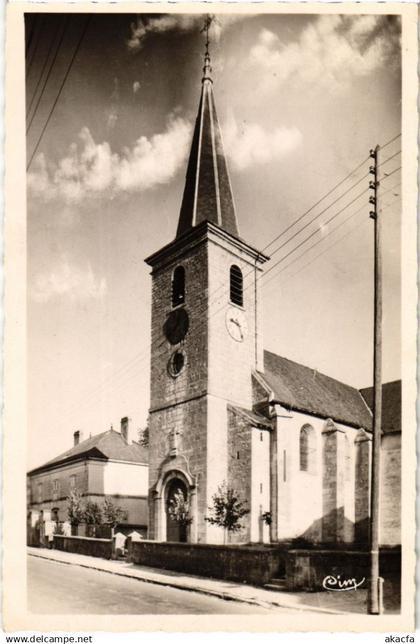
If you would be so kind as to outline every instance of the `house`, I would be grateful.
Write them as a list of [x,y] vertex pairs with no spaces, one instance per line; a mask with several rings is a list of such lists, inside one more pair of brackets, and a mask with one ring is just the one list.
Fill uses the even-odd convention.
[[148,449],[130,439],[129,418],[122,418],[120,432],[111,429],[83,440],[80,431],[74,432],[74,443],[73,447],[43,465],[32,470],[27,474],[28,488],[28,509],[36,512],[47,511],[53,521],[65,521],[67,517],[67,498],[72,491],[78,490],[85,500],[101,504],[106,496],[127,512],[126,527],[134,526],[145,535],[147,527],[148,459]]

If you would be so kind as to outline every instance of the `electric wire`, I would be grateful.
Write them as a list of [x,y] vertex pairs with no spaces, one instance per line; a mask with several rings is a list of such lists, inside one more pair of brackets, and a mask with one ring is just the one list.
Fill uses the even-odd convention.
[[[36,96],[46,68],[49,59],[51,54],[56,37],[56,32],[51,39],[47,54],[44,61],[36,86],[31,99],[30,103],[28,107],[26,116],[28,118],[34,101]],[[50,72],[49,72],[41,93],[41,98],[48,80]],[[39,103],[38,101],[37,106],[38,108]],[[30,126],[28,126],[27,133]]]
[[29,61],[28,62],[28,68],[26,72],[27,77],[29,76],[32,66],[36,56],[36,51],[37,53],[39,42],[40,44],[42,30],[45,22],[45,16],[43,16],[41,20],[38,28],[36,37],[33,50],[32,55]]
[[47,128],[55,109],[61,95],[63,89],[81,45],[88,28],[90,21],[91,17],[90,14],[86,20],[85,25],[82,31],[71,59],[58,92],[48,116],[29,161],[27,166],[27,170],[28,170],[37,151],[43,136]]
[[[133,357],[127,364],[122,366],[118,371],[109,378],[110,382],[106,384],[102,383],[98,387],[99,391],[94,394],[94,398],[97,395],[102,395],[105,393],[106,389],[102,392],[99,390],[103,387],[106,387],[118,378],[123,378],[124,382],[128,376],[132,377],[130,373],[133,368],[137,368],[150,354],[150,350],[145,350],[138,355]],[[363,194],[369,190],[366,189],[351,201],[345,206],[337,213],[325,223],[328,223],[334,219],[343,212]],[[166,343],[165,339],[156,346],[151,345],[151,350],[158,349]],[[215,315],[229,306],[229,303],[226,303],[222,308],[212,314],[212,316]],[[309,237],[302,242],[287,255],[288,256],[309,239]],[[331,194],[334,190],[334,188],[324,195],[324,199]],[[335,189],[344,183],[345,179],[338,183],[335,187]],[[244,288],[244,291],[255,285],[252,283]],[[244,276],[244,283],[246,277],[252,273],[253,275],[254,269]],[[356,168],[358,169],[366,162],[367,158]],[[269,271],[267,271],[259,280],[265,278]],[[353,170],[346,178],[347,179],[357,170]],[[333,231],[327,234],[332,234],[339,227],[335,227]],[[336,203],[345,193],[342,195],[332,203]],[[286,257],[285,255],[276,265],[283,261]],[[306,254],[306,250],[304,254],[303,252],[299,257],[300,258]],[[313,232],[310,237],[314,235],[319,230]],[[292,262],[283,268],[285,270]],[[323,199],[322,198],[316,203],[320,203]],[[361,181],[359,181],[353,186],[353,188]],[[276,267],[274,266],[270,268],[270,271]],[[395,189],[394,185],[390,190]],[[279,234],[275,239],[279,239]],[[86,400],[87,405],[90,400]],[[91,399],[91,395],[87,398]],[[347,193],[351,190],[347,190],[346,193]],[[311,210],[315,207],[315,203],[314,205]],[[319,213],[318,217],[319,216],[323,213]],[[274,243],[274,240],[269,244]],[[295,223],[299,222],[297,219]],[[321,241],[322,241],[326,238],[324,237]],[[78,407],[80,410],[80,403]],[[366,174],[363,178],[366,178]],[[270,245],[268,245],[264,248],[266,248]],[[308,252],[311,249],[307,249]],[[274,275],[275,278],[278,275]],[[284,271],[281,270],[279,273]],[[397,168],[394,172],[398,170]],[[300,219],[304,217],[301,216]],[[212,296],[215,294],[213,292]],[[196,331],[199,329],[197,327]],[[208,303],[205,304],[208,306]],[[352,216],[354,216],[354,212]],[[348,217],[346,221],[349,219]],[[385,163],[386,161],[382,162]],[[391,176],[391,174],[388,175]]]
[[[292,265],[304,257],[308,253],[316,246],[321,243],[340,228],[351,219],[360,213],[365,209],[369,209],[365,203],[359,209],[354,212],[348,217],[326,234],[325,236],[318,240],[296,258],[295,258],[279,271],[270,277],[267,281],[263,281],[262,286],[264,287],[271,282]],[[382,196],[394,190],[401,184],[398,183],[393,186],[387,190],[382,193]],[[385,208],[391,204],[387,203],[383,208]],[[366,218],[366,221],[369,221],[369,218]],[[398,194],[393,196],[399,196]],[[324,252],[320,254],[321,256]]]

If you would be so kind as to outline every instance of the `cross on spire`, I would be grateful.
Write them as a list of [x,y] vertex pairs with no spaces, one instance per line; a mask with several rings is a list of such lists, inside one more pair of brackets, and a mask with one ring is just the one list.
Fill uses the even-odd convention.
[[204,75],[202,80],[203,82],[207,80],[212,82],[211,75],[212,70],[210,62],[209,46],[210,42],[209,37],[209,31],[211,26],[216,20],[215,16],[208,14],[205,19],[203,27],[201,30],[201,34],[204,32],[206,37],[205,46],[204,64],[203,71]]
[[213,23],[217,22],[214,16],[208,15],[201,30],[205,35],[205,53],[200,102],[194,132],[189,159],[177,233],[177,238],[204,222],[212,223],[234,236],[239,237],[238,227],[230,182],[214,100],[209,51],[209,30]]

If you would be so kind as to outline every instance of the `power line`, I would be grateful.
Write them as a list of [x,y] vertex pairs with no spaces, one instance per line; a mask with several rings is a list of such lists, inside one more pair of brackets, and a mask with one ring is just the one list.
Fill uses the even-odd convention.
[[[67,27],[70,21],[70,17],[68,15],[65,23],[59,40],[52,60],[45,80],[40,94],[37,101],[32,117],[27,127],[26,132],[28,135],[29,130],[36,115],[45,90],[51,74],[59,52],[62,45]],[[50,52],[48,52],[47,61]]]
[[356,172],[362,167],[369,157],[366,157],[360,164],[355,167],[352,171],[325,194],[314,204],[306,211],[302,214],[295,220],[285,229],[271,241],[268,245],[263,248],[263,252],[266,250],[296,224],[304,218],[310,212],[326,198],[330,195]]
[[[44,74],[45,69],[51,53],[55,40],[56,31],[52,38],[49,46],[48,51],[43,64],[42,69],[37,82],[35,89],[33,93],[32,98],[28,107],[26,116],[28,118],[35,98],[37,94],[40,84]],[[48,81],[49,75],[51,71],[51,67],[47,77],[46,81],[42,90],[40,100],[45,89],[45,86]],[[35,111],[35,113],[39,104],[39,100]],[[61,41],[58,47],[60,47]],[[28,131],[30,124],[27,130]]]
[[[321,243],[340,228],[351,219],[358,214],[366,207],[365,203],[363,206],[354,212],[342,222],[325,235],[326,236],[318,240],[296,258],[294,259],[274,275],[271,276],[268,281],[262,283],[264,287],[286,270],[292,265],[302,258],[308,253],[316,246]],[[392,191],[401,184],[398,183],[382,193],[382,196]],[[331,246],[330,245],[327,249],[315,257],[323,255]],[[390,202],[384,206],[384,209],[389,206],[393,202]],[[300,272],[300,270],[291,276],[291,277]],[[368,218],[365,220],[368,221]]]
[[[25,50],[25,55],[27,58],[30,49],[35,29],[37,19],[37,15],[35,14],[32,24],[32,27],[29,33],[29,34]],[[25,22],[25,29],[27,32],[28,21],[29,21],[27,15],[27,19]]]
[[398,133],[398,134],[388,141],[382,145],[380,146],[382,150],[383,149],[392,143],[396,140],[401,137],[401,133]]
[[[315,235],[319,233],[319,227],[309,235],[290,251],[279,260],[265,272],[261,279],[265,278],[272,270],[286,259],[305,243]],[[364,194],[370,189],[368,187],[361,192],[341,209],[331,217],[325,222],[323,222],[323,225],[326,225],[332,221]]]
[[350,192],[366,178],[370,174],[367,173],[362,177],[354,184],[327,206],[320,212],[302,227],[297,231],[287,240],[274,250],[272,254],[273,255],[287,245],[291,241],[298,236],[301,232],[307,228],[319,218],[323,214],[339,201],[343,197]]
[[38,48],[40,41],[41,32],[45,22],[45,16],[43,15],[38,29],[33,51],[31,58],[28,64],[28,68],[26,73],[27,77],[29,76],[31,68],[35,59]]
[[[127,364],[122,366],[114,375],[109,377],[108,382],[103,383],[97,387],[98,391],[92,392],[85,400],[82,404],[87,405],[92,398],[103,394],[108,386],[111,385],[113,380],[115,380],[118,373],[118,379],[121,378],[126,379],[132,369],[138,367],[148,355],[147,349],[131,359]],[[361,162],[354,170],[329,191],[315,204],[292,224],[293,225],[303,218],[306,214],[312,210],[328,196],[341,185],[365,163],[368,157]],[[318,232],[318,229],[285,256],[279,260],[276,265],[272,266],[263,277],[264,277],[288,256],[294,252],[314,235]],[[326,223],[330,222],[343,212],[355,201],[367,191],[365,190],[347,204],[338,212],[333,215]],[[367,175],[363,175],[365,176],[341,195],[326,208],[322,212],[317,215],[315,219],[318,217],[346,194],[356,187]],[[212,314],[212,317],[225,309],[230,303],[225,304],[219,309]],[[226,292],[228,289],[224,284],[211,294],[211,298],[214,298],[215,293],[222,288],[224,288]],[[152,344],[152,349],[158,349],[165,344],[165,340],[163,340],[153,348]],[[283,234],[287,231],[285,230],[267,245],[265,249],[269,246]],[[256,271],[253,269],[244,276],[244,279]],[[315,244],[313,244],[310,249],[301,254],[298,259],[304,256]],[[244,293],[249,288],[255,284],[251,283],[244,289]],[[328,234],[332,234],[336,230],[343,224],[341,224]],[[281,272],[289,267],[295,260],[289,263]],[[207,307],[211,302],[206,302],[205,306]],[[303,228],[296,234],[299,234],[305,228]],[[199,324],[195,331],[199,330],[200,324]],[[324,241],[325,237],[317,242]],[[293,238],[291,238],[285,243],[288,243]],[[350,216],[353,216],[357,213],[354,213]],[[349,217],[344,221],[348,221]],[[73,412],[69,413],[73,416]],[[274,251],[277,252],[279,248]],[[80,403],[78,406],[80,410]],[[267,284],[268,282],[263,283]]]
[[[295,220],[288,228],[284,230],[265,246],[261,252],[264,252],[267,248],[284,234],[295,224],[302,219],[343,183],[358,170],[359,170],[369,157],[367,157],[355,167],[346,177],[339,182],[306,211]],[[367,177],[369,173],[366,173],[363,177],[349,188],[319,213],[310,221],[285,242],[271,252],[271,257],[280,250],[312,223],[321,215],[357,186],[361,181]],[[221,295],[226,294],[229,288],[226,284],[221,284],[212,294],[212,299],[218,291],[223,290]],[[244,282],[249,275],[253,275],[255,272],[255,266],[249,272],[244,274]],[[164,338],[160,343],[157,348],[159,348],[165,344]],[[207,305],[206,305],[203,305],[203,313]]]
[[52,116],[52,115],[60,97],[66,81],[68,77],[75,59],[87,30],[91,17],[92,16],[88,16],[86,22],[79,39],[77,45],[65,74],[57,95],[55,99],[52,107],[39,137],[31,157],[27,166],[27,170],[28,170],[36,153],[40,143]]
[[386,164],[386,163],[394,158],[400,154],[401,154],[401,149],[394,154],[386,159],[385,161],[381,162],[378,166],[378,168],[381,167]]
[[[101,395],[102,387],[108,387],[116,377],[121,377],[125,378],[132,369],[140,365],[148,355],[148,351],[146,350],[137,355],[119,369],[117,373],[109,378],[108,382],[100,384],[88,397],[90,400],[92,396]],[[325,194],[304,213],[295,220],[292,225],[296,224],[299,221],[330,195],[356,172],[362,167],[369,157],[367,157],[361,162],[354,169]],[[313,221],[331,207],[344,196],[356,187],[367,175],[366,173],[362,178],[343,193],[312,220]],[[224,292],[220,293],[220,299],[229,289],[228,285],[224,284],[218,287],[211,295],[209,301],[203,305],[203,311],[210,305],[211,301],[216,302],[215,294],[223,289]],[[152,344],[152,349],[158,350],[165,345],[165,339],[163,339],[154,346]],[[272,240],[269,244],[264,247],[264,250],[277,240],[288,230],[286,229]],[[224,310],[229,304],[222,304],[222,307],[214,312],[211,317]],[[248,276],[254,273],[254,268],[244,275],[244,283]],[[253,282],[244,288],[244,292],[254,284]],[[349,203],[339,212],[343,212],[352,202]],[[273,254],[279,251],[281,247],[274,250]],[[204,326],[204,322],[195,329],[199,330],[200,326]],[[297,232],[298,235],[307,225]],[[289,243],[291,238],[285,243]]]
[[380,180],[382,183],[390,177],[396,172],[400,170],[401,170],[401,166],[399,166],[389,173],[384,173],[384,177],[381,177]]

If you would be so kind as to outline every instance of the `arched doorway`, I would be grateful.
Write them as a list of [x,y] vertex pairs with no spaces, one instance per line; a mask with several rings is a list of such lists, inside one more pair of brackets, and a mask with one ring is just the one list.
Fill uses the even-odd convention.
[[166,541],[187,542],[187,537],[188,525],[176,519],[170,509],[177,505],[182,497],[188,502],[188,494],[186,484],[179,478],[174,478],[168,483],[165,496],[166,524]]

